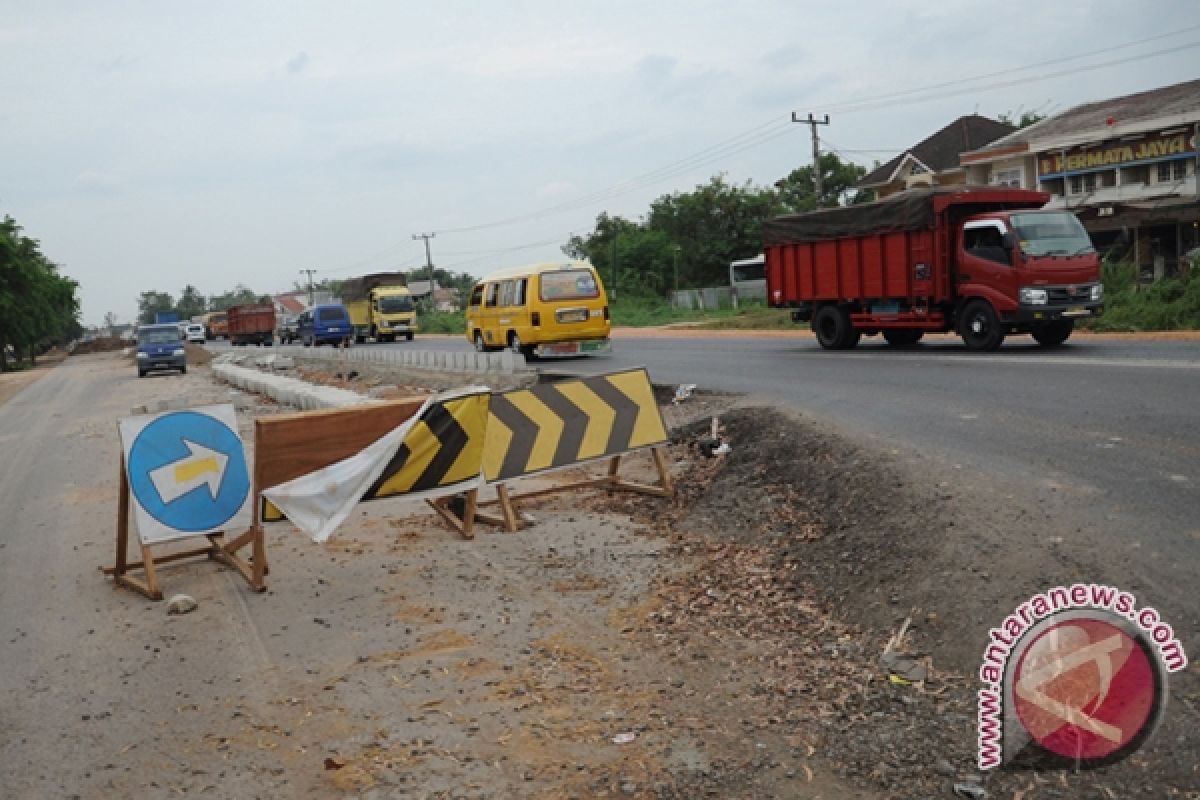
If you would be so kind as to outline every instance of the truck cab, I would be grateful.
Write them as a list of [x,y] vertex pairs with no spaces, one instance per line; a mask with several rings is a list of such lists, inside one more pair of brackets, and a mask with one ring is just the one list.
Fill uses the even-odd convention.
[[369,335],[377,341],[394,341],[399,335],[411,342],[417,329],[416,309],[411,293],[407,287],[381,286],[370,291],[370,297],[372,325]]
[[1057,345],[1065,341],[1073,330],[1075,319],[1100,314],[1103,309],[1103,285],[1098,281],[1097,254],[1082,224],[1070,211],[1002,211],[972,216],[964,222],[958,238],[955,281],[958,295],[964,299],[957,317],[959,332],[970,349],[993,350],[1007,332],[1029,333],[1042,345]]

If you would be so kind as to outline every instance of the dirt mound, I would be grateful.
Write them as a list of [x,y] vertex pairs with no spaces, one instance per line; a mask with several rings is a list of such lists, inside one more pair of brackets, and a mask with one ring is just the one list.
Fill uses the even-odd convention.
[[90,341],[77,343],[70,353],[72,355],[81,355],[104,352],[119,351],[132,344],[114,335],[109,337],[98,337]]
[[[816,754],[841,779],[895,799],[951,796],[954,783],[979,781],[993,797],[1128,797],[1148,787],[1195,787],[1192,765],[1198,737],[1186,706],[1195,698],[1195,681],[1181,674],[1173,688],[1185,699],[1137,756],[1101,770],[1076,774],[1005,769],[979,777],[976,767],[976,671],[987,626],[1003,618],[993,592],[965,592],[960,575],[976,578],[988,561],[988,540],[1014,532],[993,508],[975,507],[888,458],[868,452],[800,418],[765,408],[744,408],[723,414],[723,430],[732,452],[709,460],[694,445],[709,432],[708,420],[681,429],[674,450],[687,452],[672,519],[658,518],[655,526],[671,532],[678,556],[699,558],[695,569],[664,578],[655,591],[656,610],[639,630],[648,642],[688,665],[720,663],[720,684],[737,698],[727,725],[760,742],[783,741],[793,757]],[[776,787],[769,768],[746,761],[723,764],[724,777],[768,797]],[[1007,584],[1035,585],[1041,578],[1035,562],[1015,562]],[[910,655],[916,671],[897,674],[880,660],[885,651]],[[694,776],[698,795],[715,789],[711,775]],[[971,531],[960,531],[954,521],[965,514],[972,520]]]

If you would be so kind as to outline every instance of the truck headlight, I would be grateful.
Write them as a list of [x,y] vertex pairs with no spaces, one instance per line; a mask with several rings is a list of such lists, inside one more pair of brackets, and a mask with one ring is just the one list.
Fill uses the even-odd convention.
[[172,355],[177,357],[185,355],[185,350],[182,348],[177,348],[173,350]]
[[139,351],[135,356],[139,359],[145,359],[149,357],[149,354],[144,352]]
[[1103,284],[1098,283],[1090,288],[1090,300],[1094,302],[1099,302],[1103,300],[1104,296]]
[[1033,305],[1046,305],[1048,301],[1048,294],[1046,290],[1037,288],[1023,287],[1019,289],[1019,300],[1022,304]]

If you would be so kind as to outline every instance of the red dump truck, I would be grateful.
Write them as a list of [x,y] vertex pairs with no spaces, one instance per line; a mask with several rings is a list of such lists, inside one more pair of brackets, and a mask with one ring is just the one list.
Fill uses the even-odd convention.
[[251,344],[273,346],[276,323],[274,306],[269,303],[234,305],[227,310],[228,336],[231,345],[244,346]]
[[1030,333],[1042,346],[1059,346],[1071,335],[1076,319],[1103,313],[1099,258],[1079,220],[1068,211],[1042,211],[1049,194],[1012,188],[958,186],[908,190],[876,202],[779,217],[763,224],[768,301],[772,307],[791,309],[794,322],[809,322],[821,346],[830,350],[854,348],[862,335],[882,334],[888,343],[896,347],[914,346],[926,332],[958,332],[969,350],[997,350],[1009,333]]

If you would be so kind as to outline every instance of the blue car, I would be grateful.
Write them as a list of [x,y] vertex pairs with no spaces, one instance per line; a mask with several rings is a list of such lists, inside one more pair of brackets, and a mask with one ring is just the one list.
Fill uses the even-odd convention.
[[152,370],[178,370],[182,374],[186,374],[186,353],[183,339],[178,323],[165,323],[140,326],[137,330],[137,351],[136,358],[139,379]]
[[349,346],[354,334],[353,328],[348,311],[342,304],[325,304],[316,306],[302,313],[297,321],[297,335],[305,347],[325,344]]

